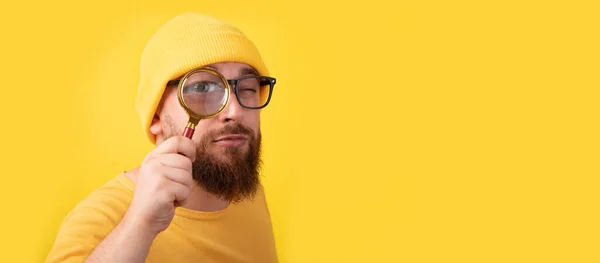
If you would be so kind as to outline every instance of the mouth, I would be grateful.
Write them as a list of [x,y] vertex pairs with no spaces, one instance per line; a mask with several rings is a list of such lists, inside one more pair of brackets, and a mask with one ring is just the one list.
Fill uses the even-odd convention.
[[221,136],[214,140],[216,142],[220,141],[235,140],[246,140],[248,139],[247,136],[240,134],[233,134],[229,135]]
[[213,142],[214,142],[220,145],[227,146],[239,146],[243,145],[247,140],[248,142],[248,137],[244,135],[240,134],[231,134],[229,135],[221,136],[214,140]]

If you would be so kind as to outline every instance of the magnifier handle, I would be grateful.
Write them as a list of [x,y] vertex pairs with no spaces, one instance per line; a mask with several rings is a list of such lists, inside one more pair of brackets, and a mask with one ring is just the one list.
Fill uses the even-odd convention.
[[186,126],[183,132],[183,136],[188,138],[191,139],[192,139],[192,137],[194,133],[195,129],[192,127],[190,127]]

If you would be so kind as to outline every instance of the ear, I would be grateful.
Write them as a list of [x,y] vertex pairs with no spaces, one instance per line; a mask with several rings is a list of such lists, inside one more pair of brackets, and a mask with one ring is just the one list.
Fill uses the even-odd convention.
[[[156,109],[150,126],[149,129],[152,134],[158,139],[158,135],[161,135],[163,131],[162,130],[162,125],[160,115],[161,111],[162,112],[164,105],[165,95],[162,96]],[[165,92],[169,90],[167,89],[166,88]]]
[[149,128],[150,132],[155,136],[158,137],[158,135],[162,133],[162,127],[159,115],[156,113],[155,112],[153,119]]

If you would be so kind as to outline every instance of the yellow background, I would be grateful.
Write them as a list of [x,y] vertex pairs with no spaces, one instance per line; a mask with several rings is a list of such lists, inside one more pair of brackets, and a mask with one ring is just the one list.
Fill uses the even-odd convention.
[[262,115],[265,141],[265,178],[281,261],[293,263],[366,262],[600,262],[600,151],[599,106],[600,93],[599,10],[597,1],[360,1],[353,4],[348,1],[60,1],[6,1],[0,10],[2,96],[0,101],[2,150],[0,262],[42,262],[50,248],[62,217],[94,188],[141,161],[151,146],[146,142],[133,107],[140,52],[148,38],[163,22],[181,12],[198,10],[235,23],[254,40],[278,81],[272,102]]

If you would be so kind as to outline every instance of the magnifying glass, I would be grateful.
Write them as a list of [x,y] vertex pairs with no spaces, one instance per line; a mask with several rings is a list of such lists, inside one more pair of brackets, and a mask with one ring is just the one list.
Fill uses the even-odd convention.
[[178,96],[181,106],[185,109],[189,116],[189,120],[183,132],[183,136],[191,139],[200,120],[215,116],[223,110],[227,104],[230,98],[230,87],[225,77],[212,68],[202,67],[191,70],[180,79],[178,86]]

